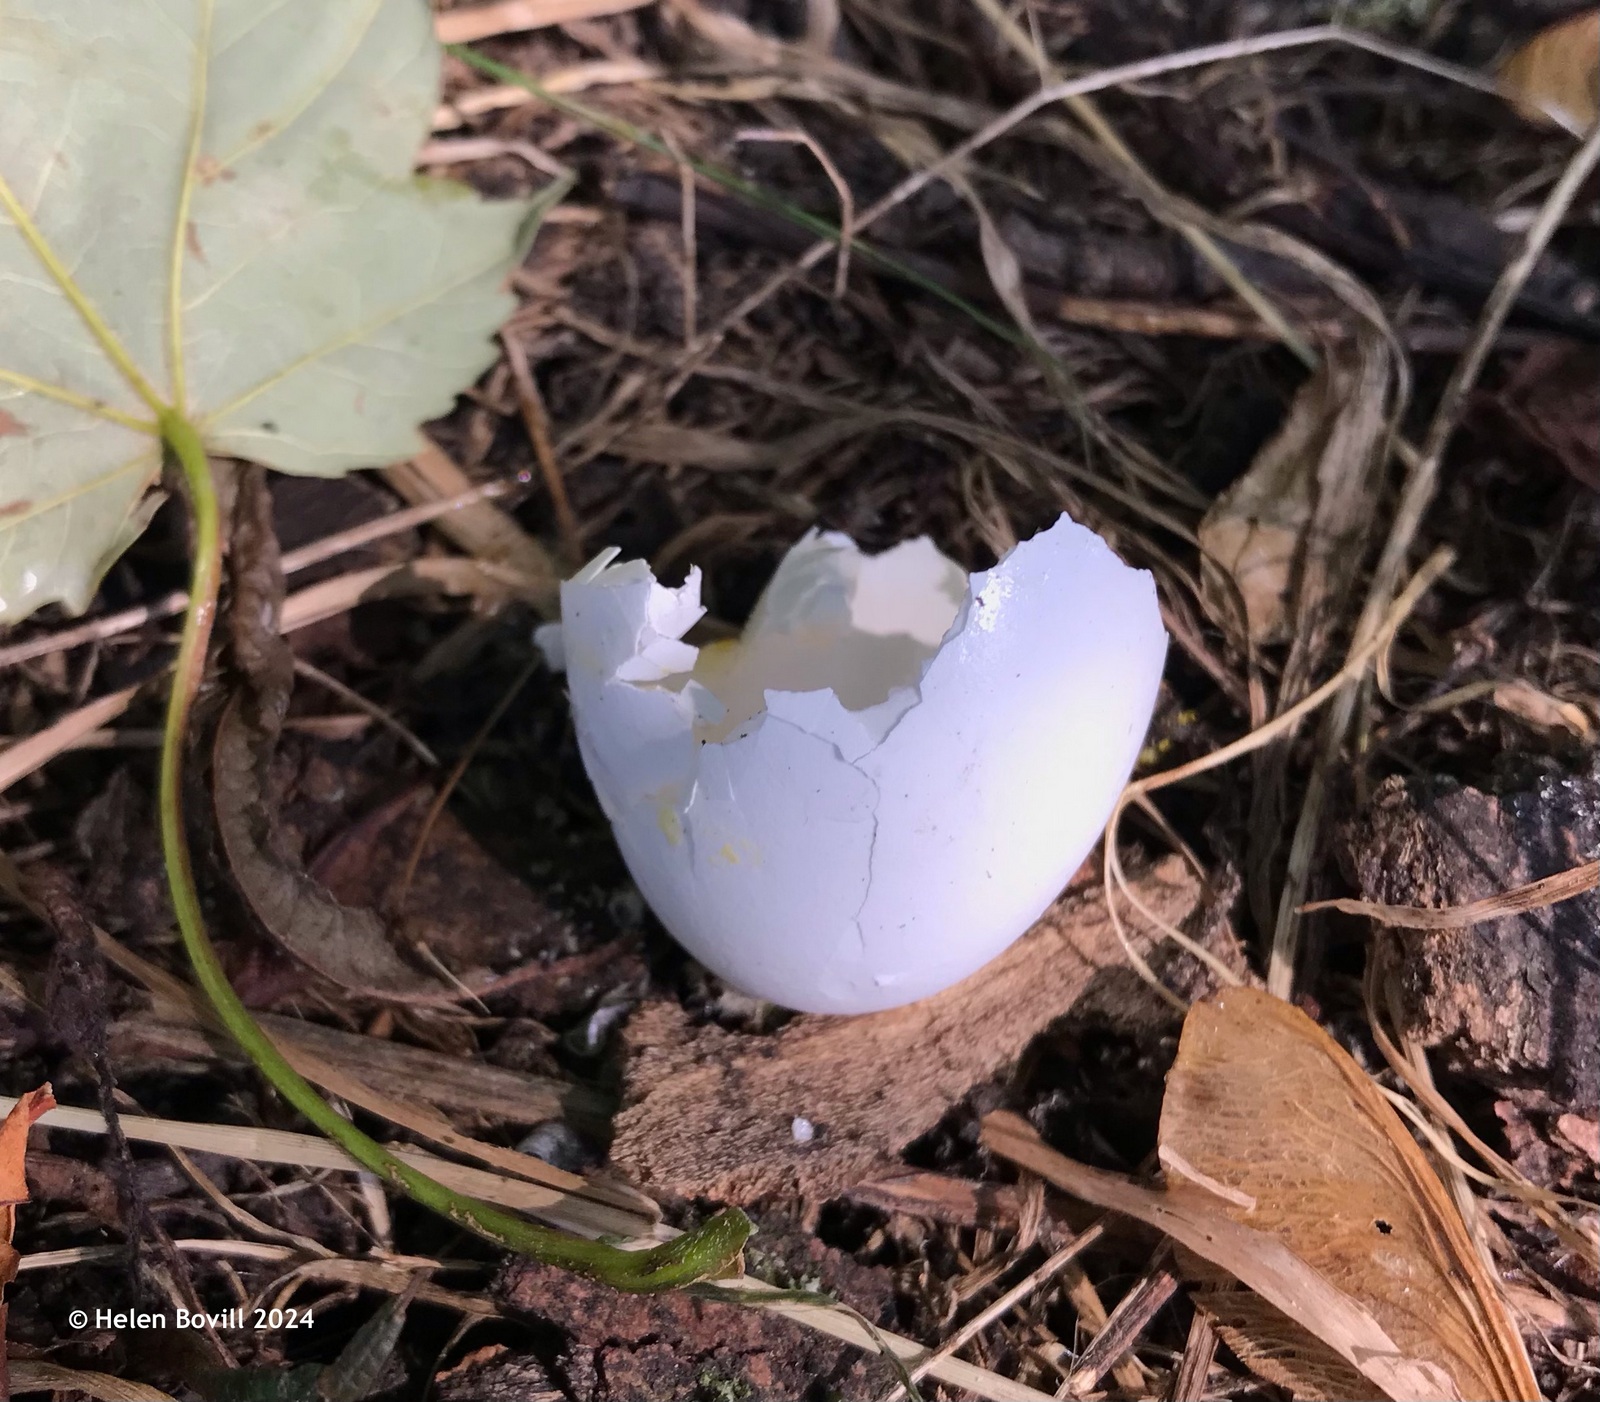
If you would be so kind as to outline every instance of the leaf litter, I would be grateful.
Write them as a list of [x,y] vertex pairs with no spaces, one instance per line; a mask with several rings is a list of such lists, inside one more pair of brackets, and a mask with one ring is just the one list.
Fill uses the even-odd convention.
[[282,848],[270,787],[270,770],[293,688],[293,655],[279,634],[278,620],[283,598],[283,580],[271,518],[271,501],[261,469],[245,469],[238,481],[231,562],[233,581],[231,656],[242,682],[218,720],[212,758],[213,801],[220,841],[239,889],[266,929],[290,954],[346,990],[398,997],[445,992],[438,978],[403,960],[381,918],[372,910],[341,905]]
[[[1078,379],[1094,430],[1086,448],[1083,423],[1065,418],[1059,385],[974,324],[927,301],[914,285],[873,275],[867,257],[852,257],[845,297],[830,298],[836,269],[824,266],[815,285],[773,293],[758,308],[758,335],[734,324],[697,357],[684,342],[783,271],[796,251],[702,183],[697,241],[683,239],[678,169],[591,137],[523,93],[493,92],[459,66],[447,64],[447,118],[486,144],[459,168],[488,193],[528,194],[533,178],[516,144],[545,148],[585,176],[580,204],[549,228],[518,280],[522,300],[513,323],[550,420],[574,515],[591,545],[615,541],[652,558],[707,565],[717,612],[737,620],[776,554],[814,520],[882,546],[925,529],[977,564],[997,543],[1069,503],[1153,566],[1182,656],[1152,739],[1151,768],[1169,767],[1237,735],[1324,679],[1352,621],[1352,591],[1361,589],[1366,563],[1359,532],[1383,531],[1392,512],[1394,467],[1363,455],[1359,472],[1316,446],[1301,461],[1281,591],[1279,642],[1241,639],[1236,612],[1202,589],[1205,554],[1192,547],[1207,508],[1317,392],[1171,236],[1115,162],[1047,111],[1020,128],[1021,140],[989,144],[969,156],[964,193],[934,181],[900,219],[863,232],[984,302],[985,311],[1032,317],[1034,335]],[[900,1326],[934,1350],[981,1323],[963,1349],[919,1384],[926,1395],[959,1378],[981,1395],[1040,1395],[1064,1383],[1078,1352],[1152,1258],[1150,1238],[1098,1237],[1083,1259],[1087,1275],[1072,1288],[1047,1280],[983,1324],[985,1312],[1084,1220],[974,1148],[977,1116],[998,1102],[1026,1113],[1056,1147],[1126,1175],[1156,1146],[1159,1081],[1172,1050],[1148,998],[1131,1027],[1115,1009],[1133,1006],[1098,985],[1001,1069],[928,1099],[934,1127],[904,1147],[896,1126],[860,1121],[885,1146],[871,1162],[915,1164],[919,1187],[885,1175],[857,1199],[888,1205],[865,1210],[830,1201],[818,1213],[778,1193],[777,1212],[831,1250],[892,1272]],[[1124,139],[1165,183],[1206,209],[1244,209],[1267,171],[1293,174],[1295,197],[1262,205],[1325,255],[1355,265],[1394,320],[1399,351],[1410,360],[1423,403],[1439,353],[1470,332],[1473,277],[1496,276],[1502,244],[1441,271],[1435,236],[1470,221],[1516,227],[1534,194],[1495,174],[1559,162],[1566,150],[1490,100],[1463,126],[1461,105],[1483,100],[1346,55],[1214,69],[1215,81],[1109,99],[1104,103]],[[1526,694],[1595,717],[1581,650],[1595,645],[1572,606],[1591,555],[1580,497],[1559,486],[1562,463],[1582,464],[1582,422],[1507,373],[1528,348],[1583,348],[1543,322],[1566,248],[1525,298],[1532,320],[1510,327],[1484,397],[1488,413],[1473,412],[1421,544],[1458,546],[1458,562],[1385,652],[1384,699],[1361,711],[1379,744],[1335,767],[1341,801],[1359,808],[1364,783],[1416,764],[1485,785],[1504,756],[1585,753],[1582,725],[1541,721]],[[963,4],[940,7],[937,20],[901,12],[843,21],[851,45],[820,58],[769,29],[688,6],[493,41],[493,55],[527,72],[596,83],[584,93],[609,112],[671,135],[678,150],[727,160],[734,132],[756,125],[805,131],[864,209],[904,167],[887,176],[875,145],[896,112],[909,111],[932,137],[934,154],[1030,91],[1043,62],[1104,69],[1129,56],[1106,26],[1139,36],[1132,54],[1186,48],[1217,36],[1155,16],[1130,27],[1098,2],[1073,22],[1040,12],[1038,55]],[[721,1032],[760,1054],[813,1036],[803,1023],[772,1036],[772,1023],[687,967],[640,921],[586,806],[557,698],[536,683],[470,770],[454,809],[508,868],[566,907],[575,919],[559,960],[605,948],[644,952],[582,977],[559,997],[527,966],[485,947],[498,975],[517,979],[530,998],[413,1008],[363,991],[359,966],[341,991],[337,983],[295,981],[270,968],[278,1005],[287,1013],[430,1049],[469,1074],[481,1059],[553,1058],[582,1087],[629,1070],[645,1094],[671,1099],[671,1081],[648,1078],[626,1042],[605,1031],[641,997],[672,1013],[691,1040]],[[376,599],[375,576],[335,584],[293,643],[299,655],[396,714],[449,763],[523,661],[516,593],[485,587],[479,617],[431,591]],[[1165,1386],[1194,1304],[1232,1350],[1183,1373],[1242,1396],[1272,1376],[1268,1355],[1300,1371],[1278,1377],[1314,1396],[1315,1359],[1284,1315],[1181,1255],[1186,1283],[1110,1375],[1127,1396]],[[626,1339],[610,1358],[570,1319],[557,1358],[519,1342],[476,1350],[453,1395],[483,1395],[520,1377],[566,1398],[600,1396],[586,1365],[708,1360],[702,1370],[658,1373],[685,1397],[732,1395],[762,1381],[751,1360],[782,1356],[778,1336],[752,1325],[751,1352],[716,1356],[675,1308]],[[556,505],[537,484],[545,465],[526,438],[521,391],[509,363],[499,363],[448,419],[434,426],[455,486],[417,486],[429,456],[388,477],[385,487],[411,503],[488,486],[524,542],[563,538]],[[1223,921],[1250,940],[1255,902],[1247,913],[1228,895],[1250,830],[1235,807],[1263,784],[1259,774],[1221,790],[1164,789],[1159,818],[1195,848],[1214,884]],[[250,1078],[214,1060],[203,1084],[222,1082],[249,1123],[229,1126],[186,1088],[197,1072],[130,1070],[129,1087],[167,1125],[235,1153],[275,1120]],[[1581,1265],[1541,1245],[1540,1226],[1493,1193],[1468,1214],[1526,1304],[1530,1287],[1554,1292],[1580,1320],[1592,1288]],[[148,622],[94,650],[93,672],[63,669],[90,660],[81,652],[47,652],[15,685],[24,709],[17,730],[122,682],[124,658],[161,654],[159,632]],[[1354,362],[1360,317],[1225,231],[1222,247],[1318,343],[1333,377]],[[293,1185],[328,1162],[316,1140],[289,1151],[304,1168],[234,1167],[216,1174],[224,1191],[276,1195],[251,1205],[275,1222],[323,1241],[346,1241]],[[1319,1020],[1360,1058],[1365,1043],[1347,979],[1365,929],[1333,921],[1304,959]],[[369,724],[343,741],[280,740],[311,759],[294,781],[337,787],[362,762],[390,767],[397,787],[361,801],[372,812],[421,777]],[[16,786],[5,802],[26,809],[18,836],[63,842],[62,816],[104,769],[95,751],[58,760]],[[821,218],[840,206],[809,153],[740,147],[740,172]],[[1480,1132],[1512,1125],[1520,1163],[1537,1175],[1536,1150],[1560,1115],[1519,1104],[1486,1126],[1471,1098],[1480,1082],[1465,1040],[1442,1094],[1459,1100]],[[460,533],[444,546],[436,526],[407,546],[410,578],[503,568],[488,537]],[[355,1178],[328,1176],[325,1198],[361,1225],[379,1250],[444,1251],[403,1220],[377,1219]],[[160,525],[112,579],[115,606],[159,596]],[[1339,417],[1367,415],[1365,432],[1378,439],[1405,359],[1384,380],[1389,401],[1324,390],[1319,445]],[[1582,1365],[1581,1334],[1538,1314],[1552,1347],[1532,1346],[1548,1391]],[[1305,739],[1280,731],[1262,769],[1296,801],[1308,764]],[[0,1001],[0,1056],[16,1073],[66,1070],[37,1060],[7,1000]],[[1495,54],[1447,23],[1435,37],[1401,31],[1488,74]],[[1118,443],[1176,467],[1182,495],[1098,455]],[[1384,903],[1436,907],[1513,889],[1509,879],[1456,894],[1355,889]],[[1304,504],[1343,490],[1341,517],[1357,535],[1320,538]],[[351,720],[333,694],[297,688],[288,717]],[[1042,283],[1039,248],[1017,232],[1027,225],[1078,250]],[[1396,127],[1363,123],[1386,101],[1437,140],[1407,148]],[[360,1108],[425,1135],[425,1117],[392,1094]],[[624,180],[660,180],[671,207],[657,212],[622,199]],[[300,1298],[339,1301],[339,1285],[310,1271],[293,1279]],[[1280,857],[1244,863],[1269,902],[1278,895]],[[822,1163],[842,1125],[817,1112],[808,1146]],[[289,1266],[234,1259],[258,1293]],[[1455,202],[1431,224],[1417,215],[1413,186]],[[1330,862],[1307,897],[1336,897],[1352,888]],[[157,934],[125,934],[157,967],[171,962]],[[725,77],[725,45],[737,39],[755,74]],[[845,1318],[814,1302],[781,1306],[843,1330]],[[1305,594],[1302,564],[1318,557],[1332,580]],[[74,1238],[69,1223],[44,1236],[30,1225],[28,1251]],[[791,1123],[803,1109],[774,1119],[788,1152],[802,1152]],[[1581,328],[1582,277],[1558,309]],[[263,795],[296,802],[279,763]],[[807,1285],[766,1258],[751,1267],[782,1284]],[[1176,1155],[1194,1174],[1227,1185],[1202,1156]],[[958,77],[934,21],[964,44]],[[1361,96],[1361,83],[1383,73],[1396,97]],[[404,1273],[376,1271],[366,1284],[398,1292]],[[84,728],[118,744],[115,714]],[[1255,815],[1263,852],[1274,853],[1277,829]],[[368,901],[375,884],[349,872],[340,878]],[[231,953],[251,946],[244,926],[226,931]],[[1106,1294],[1099,1312],[1083,1304],[1083,1283]],[[1259,94],[1291,95],[1269,120]],[[738,1157],[732,1116],[713,1121]],[[875,1320],[870,1297],[837,1287]],[[1142,890],[1132,852],[1125,854],[1133,890]],[[1197,1201],[1218,1211],[1218,1195],[1203,1188]],[[1584,1109],[1566,1114],[1581,1141]]]

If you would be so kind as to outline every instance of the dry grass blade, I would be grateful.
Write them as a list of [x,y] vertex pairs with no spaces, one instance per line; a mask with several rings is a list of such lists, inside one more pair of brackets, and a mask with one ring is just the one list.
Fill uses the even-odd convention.
[[[657,65],[634,59],[621,58],[580,63],[539,75],[539,85],[547,91],[558,94],[578,93],[598,86],[625,85],[646,82],[663,77],[663,72]],[[527,105],[538,100],[527,88],[511,84],[469,88],[436,109],[432,125],[434,131],[456,130],[472,117]],[[562,207],[550,213],[557,214]]]
[[282,568],[286,575],[291,575],[314,564],[399,533],[475,507],[479,504],[507,494],[512,490],[511,484],[496,480],[468,487],[454,495],[427,498],[418,504],[283,553]]
[[1141,954],[1132,949],[1116,903],[1120,894],[1179,945],[1208,965],[1226,984],[1238,983],[1237,976],[1179,930],[1143,909],[1131,888],[1121,865],[1118,837],[1122,815],[1130,804],[1141,803],[1151,792],[1218,767],[1254,751],[1291,731],[1304,717],[1351,688],[1380,649],[1387,643],[1423,596],[1454,559],[1454,552],[1443,546],[1429,557],[1389,608],[1376,635],[1351,654],[1337,674],[1264,725],[1209,754],[1166,771],[1130,782],[1109,819],[1102,847],[1106,900],[1113,924],[1139,974],[1175,1007],[1183,1004],[1158,982]]
[[1520,886],[1500,894],[1453,907],[1437,908],[1386,905],[1347,897],[1310,903],[1301,907],[1302,913],[1330,909],[1370,919],[1384,926],[1426,930],[1458,930],[1480,922],[1539,909],[1571,899],[1600,886],[1600,860],[1595,860]]
[[[1104,1234],[1104,1227],[1097,1223],[1058,1250],[1015,1285],[978,1313],[935,1350],[910,1367],[908,1381],[914,1384],[929,1374],[934,1365],[954,1355],[1023,1300],[1053,1280],[1071,1262]],[[898,1402],[907,1395],[906,1383],[902,1382],[885,1395],[883,1402]]]
[[[317,623],[369,600],[434,592],[473,596],[496,602],[514,596],[547,613],[556,608],[558,586],[556,566],[536,544],[538,567],[534,574],[486,561],[437,557],[359,570],[314,585],[285,599],[280,625],[285,633]],[[88,702],[45,728],[0,751],[0,793],[91,736],[130,708],[140,688],[131,686]],[[284,556],[284,572],[304,567],[410,526],[465,511],[504,488],[473,488],[442,500],[432,499],[412,513],[397,513]],[[178,613],[187,605],[187,595],[177,595],[91,625],[17,645],[15,657],[23,660],[127,631],[155,617]],[[482,532],[482,525],[467,528],[469,534]],[[512,519],[497,512],[504,523]]]
[[[721,1282],[726,1294],[743,1293],[756,1298],[768,1293],[780,1297],[760,1307],[868,1352],[879,1353],[886,1349],[908,1366],[925,1357],[927,1349],[914,1341],[871,1327],[852,1311],[809,1302],[782,1299],[783,1292],[764,1282],[749,1277]],[[946,1357],[929,1362],[926,1376],[990,1402],[1051,1402],[1050,1394],[956,1358]]]
[[543,663],[536,651],[522,667],[467,745],[449,774],[430,802],[396,886],[393,898],[393,909],[397,914],[401,911],[430,836],[451,795],[481,748],[527,683]]
[[331,692],[392,733],[426,764],[431,767],[438,767],[439,760],[429,747],[389,712],[337,678],[299,657],[293,661],[296,674]]
[[145,1384],[121,1379],[105,1373],[75,1369],[42,1360],[17,1360],[9,1362],[11,1394],[42,1393],[82,1395],[97,1402],[177,1402],[170,1394]]
[[332,1258],[300,1262],[287,1274],[274,1283],[274,1307],[283,1308],[301,1283],[312,1282],[351,1285],[395,1295],[414,1289],[417,1301],[450,1310],[469,1319],[504,1318],[505,1314],[493,1299],[477,1292],[470,1294],[419,1280],[417,1265],[427,1267],[433,1263],[420,1262],[403,1264],[371,1259]]
[[548,416],[522,342],[514,331],[504,330],[501,336],[525,428],[554,510],[565,553],[575,569],[584,554],[583,533],[567,493],[564,480],[550,441]]
[[[466,1075],[462,1063],[422,1049],[399,1046],[287,1018],[264,1015],[261,1022],[299,1073],[341,1098],[459,1154],[573,1197],[620,1209],[652,1224],[660,1211],[650,1199],[620,1185],[592,1182],[512,1149],[476,1140],[455,1130],[441,1115],[413,1103],[415,1097],[531,1119],[544,1119],[568,1113],[552,1084],[497,1068],[475,1067]],[[107,960],[144,985],[156,998],[156,1029],[142,1028],[143,1035],[162,1038],[159,1020],[165,1016],[188,1024],[167,1030],[165,1043],[179,1056],[195,1055],[206,1049],[207,1011],[189,988],[97,928],[96,943]],[[378,1081],[402,1080],[404,1102],[371,1086],[349,1069],[353,1061],[357,1070]],[[197,1046],[185,1041],[186,1031]]]
[[[562,570],[544,547],[528,535],[509,514],[487,501],[479,501],[437,519],[437,528],[460,548],[480,562],[507,568],[536,582],[546,612],[554,608]],[[384,469],[385,481],[413,506],[458,498],[471,491],[475,485],[460,467],[434,445],[428,444],[409,461]]]
[[361,603],[380,599],[442,593],[475,597],[492,604],[510,597],[521,599],[536,609],[554,609],[557,593],[544,579],[478,560],[439,556],[419,559],[405,564],[378,566],[352,572],[312,585],[289,596],[284,603],[280,628],[287,634],[347,611]]
[[[284,554],[282,563],[285,574],[292,574],[312,565],[429,522],[479,502],[506,494],[512,489],[505,482],[490,481],[450,498],[430,501],[336,533]],[[188,605],[188,593],[178,590],[152,602],[55,632],[49,632],[0,648],[0,668],[121,635],[153,620],[180,615]]]
[[[1591,1216],[1586,1230],[1567,1215],[1562,1196],[1537,1185],[1479,1136],[1434,1086],[1425,1056],[1409,1059],[1390,1035],[1382,1009],[1386,1001],[1390,1018],[1397,1020],[1392,971],[1381,948],[1369,959],[1364,990],[1369,1030],[1386,1061],[1423,1108],[1464,1143],[1493,1171],[1492,1184],[1524,1201],[1566,1247],[1584,1258],[1595,1254],[1600,1228]],[[1447,1134],[1428,1121],[1417,1107],[1395,1095],[1391,1101],[1427,1137],[1442,1161],[1459,1163]]]
[[[1255,287],[1208,232],[1172,213],[1176,202],[1134,154],[1090,97],[1081,95],[1066,99],[1068,108],[1103,148],[1125,169],[1133,185],[1145,199],[1152,213],[1175,227],[1201,257],[1275,335],[1308,366],[1316,366],[1317,354],[1268,297]],[[1059,83],[1063,75],[1048,59],[1032,35],[1027,34],[997,0],[973,0],[977,8],[1018,53],[1036,63],[1044,80]]]
[[0,793],[107,723],[126,712],[138,692],[139,687],[128,687],[99,698],[75,709],[48,727],[12,744],[0,753]]
[[[391,1150],[401,1159],[457,1191],[528,1214],[559,1228],[590,1237],[613,1236],[625,1240],[652,1243],[676,1235],[643,1215],[583,1199],[533,1182],[452,1162],[417,1149],[397,1145]],[[263,1163],[310,1169],[362,1172],[359,1164],[330,1142],[315,1136],[247,1126],[196,1123],[144,1116],[121,1115],[120,1123],[128,1139]],[[99,1135],[109,1133],[105,1120],[97,1111],[59,1106],[39,1120],[48,1127]],[[16,1101],[0,1095],[0,1112],[9,1111]]]
[[[295,1259],[300,1253],[292,1247],[275,1243],[209,1238],[174,1238],[172,1244],[175,1249],[195,1254],[277,1262]],[[58,1269],[92,1262],[125,1259],[127,1249],[119,1244],[77,1246],[25,1254],[20,1260],[19,1272]]]
[[487,3],[460,6],[438,15],[435,20],[435,34],[441,44],[468,43],[498,35],[599,18],[640,8],[650,0],[492,0]]

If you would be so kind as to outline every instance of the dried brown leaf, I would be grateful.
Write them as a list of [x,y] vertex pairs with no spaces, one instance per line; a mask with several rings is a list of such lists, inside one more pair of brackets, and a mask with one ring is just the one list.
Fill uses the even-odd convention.
[[1371,1393],[1369,1382],[1314,1335],[1252,1291],[1234,1290],[1194,1292],[1191,1298],[1196,1307],[1208,1315],[1219,1338],[1258,1376],[1291,1392],[1297,1402],[1352,1402]]
[[981,1128],[984,1146],[1075,1196],[1157,1227],[1184,1247],[1227,1271],[1330,1345],[1338,1355],[1396,1402],[1460,1398],[1461,1394],[1437,1365],[1405,1355],[1361,1302],[1333,1285],[1274,1236],[1237,1223],[1232,1216],[1244,1211],[1204,1189],[1186,1183],[1161,1189],[1075,1162],[1049,1148],[1021,1117],[1002,1111],[987,1115]]
[[[15,1225],[15,1206],[28,1200],[25,1165],[28,1130],[37,1119],[56,1105],[50,1086],[47,1082],[37,1090],[26,1092],[18,1099],[0,1125],[0,1295],[14,1276],[19,1258],[11,1243]],[[0,1301],[0,1383],[4,1382],[4,1339],[5,1305]]]
[[213,799],[219,837],[236,883],[256,916],[281,946],[307,966],[347,989],[396,997],[442,992],[441,985],[403,962],[374,912],[342,905],[308,875],[283,841],[270,798],[269,771],[274,750],[286,716],[293,683],[293,657],[277,631],[284,590],[268,494],[259,468],[241,473],[230,565],[235,595],[230,613],[233,662],[245,681],[224,709],[213,745]]
[[[34,1122],[56,1105],[49,1083],[37,1089],[23,1094],[0,1124],[0,1211],[28,1200],[24,1163],[28,1131]],[[3,1232],[3,1240],[9,1243],[10,1233],[8,1229]],[[9,1219],[1,1219],[9,1229]]]
[[1520,112],[1532,120],[1548,124],[1552,121],[1546,109],[1562,114],[1576,131],[1587,131],[1597,121],[1597,91],[1600,87],[1600,10],[1590,10],[1547,27],[1512,55],[1499,71],[1500,86]]
[[[1372,520],[1371,493],[1386,423],[1387,393],[1393,369],[1386,345],[1371,335],[1330,356],[1299,391],[1279,432],[1260,450],[1248,470],[1212,503],[1199,527],[1204,598],[1213,620],[1238,633],[1238,600],[1242,600],[1249,640],[1257,646],[1295,638],[1300,650],[1315,652],[1319,634],[1361,560],[1363,539]],[[1314,670],[1315,656],[1302,657],[1300,671]]]
[[[1442,1369],[1465,1399],[1537,1399],[1539,1395],[1523,1345],[1449,1195],[1396,1113],[1352,1058],[1299,1009],[1257,989],[1228,989],[1194,1006],[1186,1020],[1163,1106],[1160,1144],[1227,1192],[1213,1197],[1213,1211],[1281,1243],[1332,1286],[1359,1302],[1407,1358]],[[1309,1326],[1349,1361],[1360,1363],[1321,1321]],[[1234,1194],[1254,1200],[1249,1209],[1234,1202]]]

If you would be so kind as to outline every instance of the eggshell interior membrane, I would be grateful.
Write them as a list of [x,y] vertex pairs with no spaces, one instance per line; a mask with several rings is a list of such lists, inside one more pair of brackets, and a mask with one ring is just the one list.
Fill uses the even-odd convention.
[[1094,533],[1065,517],[970,578],[924,538],[867,557],[844,535],[812,532],[782,562],[740,639],[697,650],[680,640],[701,614],[697,569],[678,590],[659,586],[643,563],[600,560],[563,586],[561,635],[540,637],[548,652],[564,654],[581,755],[632,874],[664,926],[702,963],[741,990],[802,1011],[858,1014],[908,1003],[952,985],[998,955],[1045,911],[1093,846],[1134,764],[1155,702],[1167,644],[1151,575],[1126,567]]

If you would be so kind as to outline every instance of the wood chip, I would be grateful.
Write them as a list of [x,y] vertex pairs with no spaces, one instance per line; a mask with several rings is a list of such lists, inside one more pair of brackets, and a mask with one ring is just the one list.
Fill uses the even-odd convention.
[[[628,1024],[624,1104],[612,1149],[613,1164],[651,1192],[743,1202],[774,1193],[794,1193],[815,1202],[888,1169],[904,1146],[934,1126],[969,1090],[1012,1063],[1036,1034],[1077,1005],[1093,984],[1135,978],[1108,919],[1101,894],[1097,891],[1065,897],[1003,955],[955,988],[905,1008],[850,1019],[801,1015],[773,1036],[740,1036],[714,1025],[696,1028],[677,1002],[648,1002]],[[1181,924],[1200,903],[1201,885],[1175,856],[1132,881],[1141,903],[1168,922]],[[1148,927],[1136,926],[1135,941],[1147,952],[1158,941]],[[811,1136],[795,1133],[798,1121],[809,1122]]]
[[[1586,889],[1600,845],[1600,763],[1585,774],[1545,776],[1527,790],[1494,794],[1441,781],[1391,779],[1376,790],[1367,813],[1347,833],[1347,859],[1367,903],[1420,909],[1398,923],[1423,927],[1379,936],[1379,954],[1394,974],[1403,1032],[1438,1055],[1437,1067],[1498,1087],[1528,1087],[1557,1112],[1590,1108],[1600,1071],[1600,895]],[[1520,896],[1500,912],[1500,898],[1520,892],[1542,903],[1554,875],[1558,904],[1526,906]],[[1475,921],[1464,928],[1426,928],[1436,922],[1455,926],[1466,913]]]

